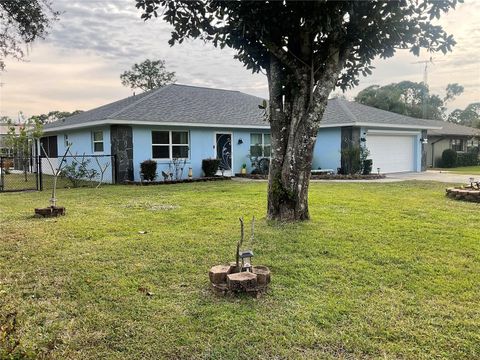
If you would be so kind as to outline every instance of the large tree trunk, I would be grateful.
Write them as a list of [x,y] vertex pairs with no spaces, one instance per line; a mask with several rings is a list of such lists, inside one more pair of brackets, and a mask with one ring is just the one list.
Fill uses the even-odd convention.
[[327,104],[328,96],[333,89],[338,77],[338,71],[337,66],[330,67],[322,75],[322,81],[318,81],[314,90],[309,71],[305,71],[303,75],[297,77],[294,85],[295,89],[285,92],[285,74],[277,59],[272,56],[268,76],[270,98],[269,107],[269,116],[271,127],[272,154],[269,177],[268,202],[268,218],[283,221],[309,220],[308,192],[313,156],[313,152],[321,120]]

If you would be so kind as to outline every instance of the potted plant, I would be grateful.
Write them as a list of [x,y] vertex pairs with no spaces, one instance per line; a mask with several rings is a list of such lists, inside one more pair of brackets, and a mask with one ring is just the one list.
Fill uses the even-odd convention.
[[243,163],[242,166],[241,170],[241,174],[244,175],[247,173],[247,169],[245,168],[247,168],[247,164],[245,163]]

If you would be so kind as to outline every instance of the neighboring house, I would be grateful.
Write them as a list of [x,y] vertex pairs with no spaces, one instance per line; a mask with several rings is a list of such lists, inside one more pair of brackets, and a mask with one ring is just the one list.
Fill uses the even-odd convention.
[[480,133],[480,129],[473,128],[442,121],[431,121],[442,128],[440,129],[436,129],[428,130],[428,141],[429,143],[427,149],[427,165],[430,167],[438,166],[439,159],[441,159],[443,151],[447,149],[452,149],[458,152],[467,152],[479,146]]
[[[13,156],[13,149],[8,145],[6,140],[11,126],[6,123],[1,123],[0,126],[0,156]],[[20,132],[20,125],[13,125],[15,126],[15,130],[17,134]]]
[[[45,125],[45,137],[40,141],[51,157],[64,153],[67,142],[72,144],[72,152],[80,154],[111,154],[117,156],[117,177],[119,181],[140,179],[140,163],[148,158],[158,162],[158,172],[167,171],[173,158],[186,158],[186,168],[192,167],[194,177],[202,176],[201,162],[206,158],[221,158],[227,175],[239,172],[244,162],[251,171],[250,154],[270,157],[270,129],[260,105],[263,99],[236,91],[214,89],[174,84],[109,104]],[[331,169],[336,170],[342,166],[341,150],[350,140],[357,144],[365,144],[371,153],[374,171],[389,172],[422,171],[426,169],[426,130],[441,128],[428,120],[416,119],[340,99],[333,99],[329,102],[323,118],[314,151],[313,168]]]

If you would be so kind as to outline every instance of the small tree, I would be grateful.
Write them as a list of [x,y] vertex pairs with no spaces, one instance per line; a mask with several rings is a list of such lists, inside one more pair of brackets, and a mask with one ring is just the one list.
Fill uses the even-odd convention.
[[43,135],[43,127],[40,121],[29,119],[20,125],[15,125],[11,119],[8,119],[7,123],[8,129],[5,140],[6,145],[10,148],[15,159],[16,165],[20,165],[24,173],[25,181],[28,182],[28,172],[30,157],[34,155],[34,151],[37,140]]
[[166,85],[175,82],[175,72],[168,72],[166,69],[164,60],[153,60],[147,59],[139,64],[134,64],[131,69],[126,71],[122,74],[120,76],[121,81],[124,86],[134,89],[138,88],[144,91],[146,91],[165,86]]
[[60,161],[57,168],[54,166],[43,145],[40,145],[41,149],[44,154],[44,158],[46,158],[49,165],[52,171],[53,180],[52,193],[51,200],[50,198],[50,203],[52,207],[56,207],[57,201],[56,195],[57,187],[57,181],[59,176],[62,172],[63,168],[67,164],[66,159],[67,155],[70,151],[71,144],[68,144],[68,145],[65,152]]

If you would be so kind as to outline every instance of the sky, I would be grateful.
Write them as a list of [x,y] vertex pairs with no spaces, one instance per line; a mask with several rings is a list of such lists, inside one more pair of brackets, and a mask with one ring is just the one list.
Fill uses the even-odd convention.
[[[63,111],[86,110],[132,95],[132,90],[121,85],[119,75],[133,65],[146,59],[164,59],[168,70],[176,72],[177,83],[235,90],[266,98],[268,94],[267,81],[264,74],[252,74],[237,60],[233,59],[234,51],[230,49],[218,49],[199,40],[192,40],[170,47],[167,43],[170,37],[170,25],[159,19],[143,22],[133,0],[52,0],[54,9],[61,11],[60,20],[54,23],[47,38],[34,43],[29,50],[26,61],[6,60],[6,72],[0,73],[0,115],[17,118],[20,110],[27,116],[58,110]],[[428,69],[428,82],[432,92],[443,96],[447,83],[457,82],[465,87],[464,94],[449,105],[449,109],[463,108],[470,103],[480,101],[480,18],[480,0],[467,0],[437,22],[455,37],[457,44],[451,54],[433,54],[433,62]],[[401,51],[388,60],[375,59],[373,75],[360,79],[360,85],[344,95],[351,100],[361,89],[374,84],[383,85],[404,80],[423,81],[423,65],[414,63],[429,59],[431,55],[424,52],[417,58],[407,51]]]

